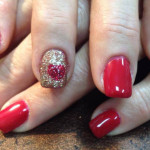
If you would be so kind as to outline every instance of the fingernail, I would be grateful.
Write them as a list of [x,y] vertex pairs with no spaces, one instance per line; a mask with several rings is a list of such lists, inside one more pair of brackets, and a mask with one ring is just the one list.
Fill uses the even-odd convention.
[[5,110],[0,111],[0,130],[5,133],[9,132],[13,130],[21,125],[26,121],[28,117],[29,111],[27,104],[23,101],[19,101],[17,102],[13,104],[12,104],[4,109]]
[[66,84],[67,76],[67,66],[66,57],[64,53],[60,50],[52,49],[53,50],[48,50],[44,55],[42,59],[42,62],[40,68],[41,84],[43,87],[50,88],[58,88],[62,87]]
[[128,60],[125,57],[121,56],[119,57],[115,57],[109,61],[105,68],[104,73],[104,84],[105,94],[110,97],[114,97],[127,98],[131,96],[132,92],[132,83],[130,69],[130,64]]
[[106,111],[99,115],[97,117],[90,121],[89,126],[93,134],[98,138],[100,138],[106,135],[114,129],[120,124],[120,118],[117,112],[113,110],[109,110],[107,111]]

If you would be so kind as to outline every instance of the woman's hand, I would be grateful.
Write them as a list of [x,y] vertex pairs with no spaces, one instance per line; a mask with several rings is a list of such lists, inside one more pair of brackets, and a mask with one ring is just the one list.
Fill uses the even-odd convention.
[[[3,109],[0,113],[1,122],[0,123],[0,128],[4,133],[16,129],[15,131],[21,132],[29,130],[49,119],[62,111],[74,102],[94,88],[89,66],[88,48],[87,44],[83,44],[82,48],[78,51],[76,55],[74,72],[68,83],[64,88],[58,89],[46,89],[41,87],[39,82],[32,84],[36,81],[32,72],[31,61],[31,38],[29,35],[16,49],[3,59],[0,66],[0,76],[1,84],[0,88],[1,98],[1,107],[4,103]],[[148,103],[149,97],[149,77],[148,77],[133,88],[133,94],[131,98],[127,99],[110,99],[97,108],[92,117],[93,120],[90,123],[90,127],[93,133],[99,138],[109,133],[109,135],[116,135],[128,131],[149,120],[149,113],[150,111]],[[138,32],[134,36],[126,33],[131,33],[123,27],[118,26],[122,33],[114,32],[119,30],[116,27],[100,40],[99,38],[95,38],[96,42],[96,48],[102,52],[106,47],[114,49],[116,46],[117,50],[106,51],[105,56],[101,60],[102,63],[100,68],[104,67],[105,62],[112,56],[112,53],[119,56],[118,54],[125,55],[131,61],[131,65],[136,71],[136,64],[133,64],[131,58],[133,51],[128,49],[135,49],[135,63],[139,54],[139,49],[140,45]],[[115,8],[120,5],[115,5],[117,0],[107,4],[106,6],[104,1],[102,11],[106,8],[112,10],[110,16],[116,14],[116,9],[111,9],[111,6],[117,6]],[[84,30],[89,25],[79,22],[78,35],[87,35],[87,34]],[[104,22],[97,22],[97,37],[101,37],[101,33],[98,28],[101,24],[102,28]],[[95,37],[96,33],[92,30],[96,29],[93,23],[91,25],[91,37]],[[142,30],[148,31],[148,26],[144,26],[145,20],[143,15],[142,26]],[[143,43],[147,50],[148,45],[144,44],[145,38],[148,42],[149,32],[143,39]],[[137,14],[131,13],[129,18],[134,14],[134,16],[138,26],[138,12]],[[78,41],[78,46],[87,38],[85,36]],[[94,42],[94,38],[90,38],[90,48]],[[92,72],[94,80],[97,75],[92,68]],[[99,82],[95,82],[98,88],[104,92],[106,92],[103,89],[99,88]],[[91,49],[90,55],[92,60],[94,55],[95,55]],[[95,6],[100,7],[99,3],[92,5],[92,10]],[[133,1],[135,5],[132,6],[137,10],[137,3]],[[78,19],[81,21],[88,17],[83,15],[82,19]],[[99,62],[100,59],[96,56],[95,62]],[[133,71],[132,83],[134,80],[135,72]],[[126,10],[122,4],[120,0],[122,10]],[[117,16],[115,21],[122,16]],[[44,39],[48,43],[49,39],[45,38]],[[95,68],[100,66],[95,63]],[[136,39],[132,40],[132,36]],[[126,44],[124,46],[124,39]],[[122,51],[121,47],[125,49]],[[144,37],[144,31],[142,33]],[[91,65],[93,63],[91,59]],[[127,21],[127,23],[131,23]]]
[[[141,33],[142,44],[146,54],[150,59],[150,49],[149,45],[150,41],[150,34],[149,30],[150,24],[150,8],[149,10],[150,2],[147,0],[143,0],[143,12],[139,12],[144,15],[141,20],[139,19],[138,6],[138,0],[117,0],[113,1],[101,0],[99,1],[95,0],[92,5],[91,36],[90,56],[91,60],[92,73],[95,85],[102,91],[105,89],[105,94],[109,96],[116,97],[126,97],[131,95],[131,89],[129,81],[129,71],[131,72],[132,80],[132,84],[135,78],[136,72],[137,60],[139,56],[140,44],[140,31]],[[92,116],[92,120],[90,123],[90,127],[94,135],[99,138],[107,134],[110,135],[115,135],[123,133],[128,131],[142,124],[150,119],[149,115],[150,111],[149,97],[150,87],[150,74],[148,77],[138,84],[133,87],[133,93],[131,97],[127,99],[116,98],[108,100],[98,107],[95,111]],[[103,70],[104,72],[104,89],[102,82],[99,82],[100,74]],[[118,56],[125,56],[130,63],[126,63],[123,58],[119,65]],[[103,69],[104,65],[111,57],[113,57],[113,62],[112,60],[108,63],[107,68]],[[141,32],[139,26],[141,22]],[[118,66],[121,66],[122,62],[122,66],[119,70]],[[95,17],[94,13],[97,14]],[[96,21],[96,17],[98,18]]]
[[[69,83],[63,88],[55,90],[53,89],[42,88],[39,82],[32,84],[35,80],[31,67],[31,38],[29,35],[20,45],[5,58],[1,65],[0,70],[0,93],[2,90],[4,95],[1,95],[1,107],[3,103],[5,103],[0,114],[0,118],[1,120],[0,125],[0,129],[5,133],[17,129],[14,131],[21,132],[26,131],[31,129],[39,125],[62,111],[90,91],[94,86],[91,75],[89,66],[88,55],[88,45],[87,43],[83,45],[76,55],[75,68],[73,75]],[[24,90],[20,87],[24,85]],[[5,69],[8,69],[8,73]],[[24,61],[23,59],[22,55],[24,57]],[[11,92],[13,92],[13,97]]]
[[[80,37],[76,46],[81,48],[76,55],[75,68],[73,75],[70,81],[65,88],[53,90],[54,89],[46,89],[41,87],[39,82],[35,84],[36,80],[32,71],[32,51],[31,36],[26,37],[16,48],[0,61],[0,89],[1,97],[0,106],[2,107],[2,111],[0,113],[1,122],[0,123],[0,128],[4,133],[11,131],[15,129],[21,132],[29,130],[33,128],[59,113],[78,99],[83,96],[91,89],[94,87],[91,76],[90,71],[88,60],[88,44],[82,41],[87,38],[85,31],[86,26],[88,26],[88,21],[83,22],[82,20],[86,18],[88,19],[88,13],[84,10],[88,10],[88,5],[85,5],[81,2],[79,6],[78,25],[78,31],[77,35],[82,34],[82,38]],[[44,40],[49,40],[48,38]]]

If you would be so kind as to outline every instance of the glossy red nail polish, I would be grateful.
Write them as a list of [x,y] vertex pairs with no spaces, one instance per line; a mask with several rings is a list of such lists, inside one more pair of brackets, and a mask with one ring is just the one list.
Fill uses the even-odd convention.
[[109,111],[106,111],[99,115],[97,117],[90,121],[89,125],[92,132],[97,138],[100,138],[106,135],[114,129],[120,124],[120,118],[116,111],[112,110],[107,110]]
[[127,98],[131,96],[132,92],[132,83],[130,71],[130,64],[129,62],[125,57],[121,56],[119,57],[115,57],[109,61],[109,62],[106,66],[104,72],[104,84],[105,94],[110,97],[114,97]]
[[6,108],[4,110],[0,111],[0,130],[5,133],[9,132],[20,126],[22,124],[27,120],[29,112],[27,104],[23,101],[19,101],[17,102],[13,104],[12,104]]

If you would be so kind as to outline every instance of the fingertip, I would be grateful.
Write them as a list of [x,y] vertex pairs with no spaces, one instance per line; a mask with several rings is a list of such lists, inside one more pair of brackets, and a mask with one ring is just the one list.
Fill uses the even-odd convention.
[[119,126],[120,122],[120,117],[118,113],[117,114],[116,110],[112,109],[108,109],[110,110],[107,110],[103,112],[90,121],[89,126],[92,132],[97,138],[101,138],[106,135],[112,131],[117,127]]
[[[32,30],[33,52],[33,68],[35,75],[40,82],[43,87],[50,88],[59,88],[64,87],[71,77],[74,69],[75,57],[75,49],[77,33],[76,34],[77,28],[77,1],[73,0],[74,1],[67,1],[63,3],[62,1],[46,1],[45,3],[44,4],[42,0],[38,1],[32,1],[36,3],[33,8]],[[51,14],[48,17],[47,14]],[[40,11],[37,10],[40,9]]]
[[27,104],[24,100],[20,100],[10,105],[6,104],[0,112],[0,117],[1,121],[0,124],[0,129],[3,133],[7,133],[15,129],[20,126],[26,121],[27,121],[29,113],[29,109]]

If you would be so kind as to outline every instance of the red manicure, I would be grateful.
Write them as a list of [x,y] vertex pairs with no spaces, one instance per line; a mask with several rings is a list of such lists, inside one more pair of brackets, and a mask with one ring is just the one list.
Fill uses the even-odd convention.
[[131,96],[132,92],[132,83],[130,71],[130,64],[128,60],[125,57],[121,56],[119,57],[115,57],[109,61],[109,62],[106,66],[104,72],[104,82],[105,94],[110,97],[116,97],[127,98]]
[[106,111],[99,115],[94,119],[90,121],[89,125],[92,132],[97,138],[100,138],[106,135],[114,129],[120,124],[120,118],[118,114],[113,110],[109,110],[107,111]]
[[5,110],[0,111],[0,130],[2,130],[2,132],[6,133],[11,131],[18,127],[26,121],[28,117],[29,112],[27,104],[23,101],[18,101],[20,102],[17,102],[11,105],[4,109]]

